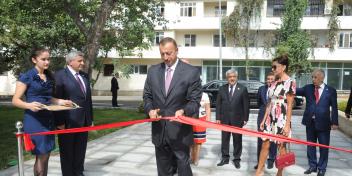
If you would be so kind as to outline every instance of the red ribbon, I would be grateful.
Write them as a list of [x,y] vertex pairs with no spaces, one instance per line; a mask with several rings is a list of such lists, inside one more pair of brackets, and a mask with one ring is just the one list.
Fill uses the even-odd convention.
[[47,135],[60,134],[71,133],[84,132],[98,130],[127,126],[141,123],[157,121],[162,120],[168,120],[175,121],[186,124],[191,125],[200,126],[200,127],[217,129],[223,131],[245,135],[264,138],[282,142],[286,142],[298,144],[305,145],[320,147],[332,149],[349,153],[352,153],[352,150],[349,150],[341,148],[315,143],[297,139],[284,137],[285,136],[274,135],[247,129],[238,127],[221,124],[216,123],[183,116],[177,117],[166,117],[154,119],[147,119],[137,120],[107,124],[96,126],[59,130],[43,132],[28,134],[23,134],[24,138],[25,148],[26,151],[30,151],[34,149],[34,145],[30,139],[30,136],[41,135]]
[[31,134],[23,134],[24,146],[26,151],[32,151],[35,147],[35,146],[32,142],[30,135]]

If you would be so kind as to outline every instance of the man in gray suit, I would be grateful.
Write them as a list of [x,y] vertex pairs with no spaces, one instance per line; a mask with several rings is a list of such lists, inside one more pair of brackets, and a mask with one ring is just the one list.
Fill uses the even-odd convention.
[[[169,116],[179,116],[184,115],[190,117],[197,117],[200,104],[201,95],[201,87],[200,74],[197,68],[183,62],[177,58],[178,50],[176,42],[174,39],[167,37],[160,41],[159,49],[163,63],[151,66],[148,71],[147,79],[146,79],[143,96],[145,113],[151,118],[157,118]],[[152,141],[155,146],[156,159],[158,172],[158,176],[168,176],[173,175],[174,162],[177,163],[177,169],[180,176],[192,176],[192,171],[190,165],[189,153],[190,145],[193,144],[193,135],[192,126],[173,121],[161,120],[152,123]]]
[[[236,70],[230,69],[226,73],[228,83],[220,87],[217,98],[216,104],[216,122],[220,124],[231,125],[231,126],[242,127],[247,123],[249,116],[249,101],[247,88],[237,82],[238,78],[238,74]],[[216,166],[222,166],[229,163],[229,144],[231,133],[222,131],[222,136],[221,147],[222,157],[221,161]],[[233,163],[238,170],[240,167],[240,159],[242,151],[242,135],[240,134],[232,133],[234,150],[233,155],[234,156]]]

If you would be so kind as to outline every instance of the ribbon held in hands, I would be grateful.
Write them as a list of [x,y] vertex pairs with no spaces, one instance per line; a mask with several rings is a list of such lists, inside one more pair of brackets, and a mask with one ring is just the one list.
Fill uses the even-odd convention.
[[166,120],[175,121],[181,123],[208,128],[219,129],[217,130],[223,131],[256,137],[266,138],[277,141],[284,142],[299,144],[304,145],[328,148],[349,153],[352,153],[352,150],[345,149],[311,142],[306,141],[277,135],[269,134],[248,129],[232,126],[210,122],[188,117],[182,116],[176,117],[168,117],[148,119],[137,120],[107,124],[95,126],[78,128],[73,128],[69,129],[59,130],[43,132],[28,134],[23,134],[24,138],[25,147],[26,151],[34,150],[34,145],[30,139],[30,136],[41,135],[49,135],[58,134],[73,133],[107,129],[121,127],[142,123],[162,120]]

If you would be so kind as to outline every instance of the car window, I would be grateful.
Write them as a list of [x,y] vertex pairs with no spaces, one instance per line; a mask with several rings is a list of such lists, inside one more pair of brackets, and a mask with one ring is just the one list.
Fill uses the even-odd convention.
[[249,89],[259,89],[259,87],[263,85],[262,83],[258,82],[254,82],[252,83],[248,83],[247,89],[248,88]]
[[210,85],[209,84],[208,89],[219,89],[220,85],[219,83],[214,83]]

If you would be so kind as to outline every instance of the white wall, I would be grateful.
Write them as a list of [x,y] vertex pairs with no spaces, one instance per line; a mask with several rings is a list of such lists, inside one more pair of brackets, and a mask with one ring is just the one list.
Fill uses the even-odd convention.
[[6,72],[5,74],[1,75],[0,76],[0,95],[13,95],[15,91],[16,82],[17,80],[14,76],[12,72]]

